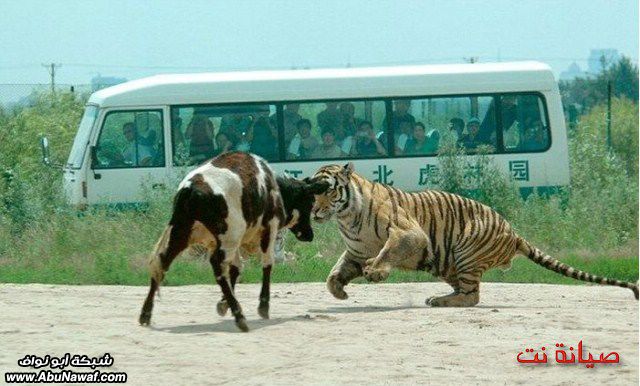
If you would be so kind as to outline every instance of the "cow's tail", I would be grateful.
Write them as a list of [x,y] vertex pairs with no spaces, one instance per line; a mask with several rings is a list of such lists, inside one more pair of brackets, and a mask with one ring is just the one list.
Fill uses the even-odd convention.
[[639,295],[638,290],[638,284],[594,275],[574,268],[557,260],[541,251],[519,236],[518,241],[518,251],[534,262],[548,269],[567,277],[571,277],[575,279],[599,284],[617,286],[631,289],[634,294],[635,299],[638,300]]
[[165,228],[157,242],[151,255],[149,261],[149,269],[152,279],[154,279],[158,286],[158,289],[163,280],[165,271],[162,266],[162,254],[166,252],[169,243],[172,225],[165,226]]
[[189,200],[194,190],[189,186],[180,189],[175,197],[172,217],[168,224],[163,231],[160,237],[156,243],[153,251],[149,259],[149,269],[151,278],[154,279],[158,286],[158,296],[159,294],[159,288],[164,278],[166,270],[163,266],[163,256],[166,254],[170,244],[172,231],[175,226],[185,226],[188,222],[193,222],[192,215],[189,205]]

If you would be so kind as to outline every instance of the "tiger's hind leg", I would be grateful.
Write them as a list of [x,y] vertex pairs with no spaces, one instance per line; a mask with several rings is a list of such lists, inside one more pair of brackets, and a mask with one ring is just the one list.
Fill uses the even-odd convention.
[[473,272],[464,272],[458,273],[455,282],[448,280],[447,281],[454,288],[454,292],[448,295],[437,297],[431,297],[426,300],[426,304],[435,307],[472,307],[479,303],[479,287],[482,272],[475,271]]
[[374,282],[384,281],[388,277],[392,267],[415,269],[421,259],[422,253],[426,248],[430,250],[430,242],[427,236],[421,228],[417,226],[411,228],[405,229],[391,227],[389,231],[389,236],[383,247],[375,258],[368,259],[365,263],[363,270],[364,277],[369,281]]

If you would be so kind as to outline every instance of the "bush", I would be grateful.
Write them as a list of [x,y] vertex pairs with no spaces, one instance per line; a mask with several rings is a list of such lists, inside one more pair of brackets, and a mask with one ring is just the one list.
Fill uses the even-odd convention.
[[[638,105],[626,98],[614,98],[612,101],[612,114],[611,137],[612,149],[617,158],[623,163],[627,172],[631,176],[638,176],[638,153],[639,149],[638,136],[639,134]],[[588,140],[595,145],[606,145],[607,113],[607,108],[606,103],[593,107],[589,114],[580,117],[579,122],[579,128],[576,135],[590,135],[593,137]]]
[[70,93],[57,93],[55,94],[37,94],[32,97],[33,101],[31,106],[13,111],[0,110],[0,177],[0,215],[8,217],[13,233],[22,231],[28,224],[44,220],[53,213],[64,207],[62,192],[62,181],[61,174],[58,170],[42,167],[39,139],[44,134],[51,139],[51,151],[53,159],[64,160],[69,153],[83,110],[83,102]]

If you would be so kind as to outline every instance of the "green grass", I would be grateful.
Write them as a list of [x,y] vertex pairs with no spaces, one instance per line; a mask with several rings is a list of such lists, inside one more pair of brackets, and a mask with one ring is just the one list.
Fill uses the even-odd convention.
[[[141,256],[129,259],[121,255],[105,258],[98,257],[81,263],[75,261],[58,258],[45,259],[37,262],[26,260],[4,261],[0,268],[0,282],[11,283],[85,284],[147,285],[149,278]],[[316,248],[311,244],[293,243],[291,250],[302,249],[307,252],[295,260],[277,264],[272,273],[272,282],[324,282],[337,258],[315,256]],[[483,278],[485,282],[576,284],[583,284],[583,282],[564,277],[541,267],[523,257],[514,259],[512,268],[506,271],[495,269],[488,271]],[[569,256],[561,260],[565,263],[591,273],[616,279],[634,282],[638,280],[638,259],[634,257],[612,257],[600,256],[587,258],[574,256]],[[167,276],[165,285],[213,284],[212,270],[206,258],[187,255],[177,258]],[[438,281],[433,276],[425,272],[394,270],[387,281],[391,283],[406,282],[425,282]],[[257,259],[250,258],[245,264],[240,282],[245,283],[260,283],[262,276],[261,265]],[[364,283],[364,279],[360,278],[353,282]]]

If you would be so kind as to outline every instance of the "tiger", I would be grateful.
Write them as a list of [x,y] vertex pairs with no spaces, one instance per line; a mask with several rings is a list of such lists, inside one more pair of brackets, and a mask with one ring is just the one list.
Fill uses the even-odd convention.
[[482,274],[493,267],[510,269],[512,259],[518,254],[522,254],[535,263],[565,276],[584,281],[632,289],[636,300],[638,299],[638,284],[597,276],[574,268],[549,256],[518,235],[507,221],[493,209],[477,201],[444,191],[432,190],[411,193],[383,184],[369,181],[354,172],[354,166],[351,162],[345,165],[327,165],[320,168],[310,179],[329,183],[329,189],[315,197],[311,218],[320,223],[335,217],[346,248],[330,272],[326,283],[329,291],[336,299],[348,299],[344,288],[352,279],[362,276],[370,282],[386,281],[392,268],[426,271],[453,287],[453,292],[447,295],[427,298],[426,305],[436,307],[470,307],[479,304],[479,289]]

